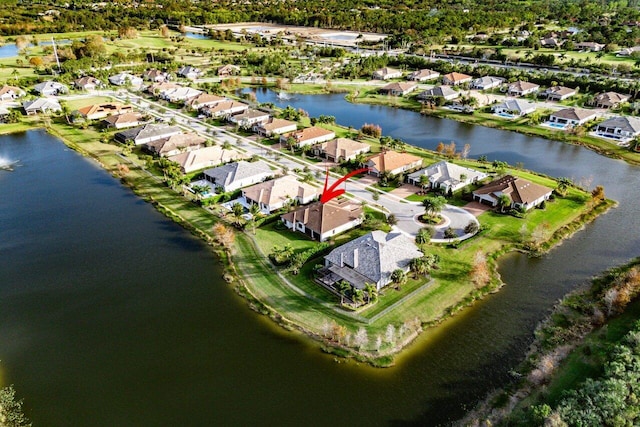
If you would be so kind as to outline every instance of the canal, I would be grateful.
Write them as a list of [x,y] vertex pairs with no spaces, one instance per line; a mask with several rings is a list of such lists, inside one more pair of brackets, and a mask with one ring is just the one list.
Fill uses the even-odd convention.
[[[472,144],[471,155],[524,163],[526,167],[556,176],[567,176],[591,185],[604,184],[607,195],[621,204],[544,257],[536,259],[511,254],[502,261],[500,271],[507,287],[435,329],[427,332],[400,358],[397,368],[379,370],[326,356],[310,341],[275,327],[269,320],[252,313],[221,279],[221,270],[206,247],[166,219],[90,161],[65,148],[61,143],[40,130],[0,138],[0,156],[21,161],[14,173],[0,172],[0,381],[15,385],[35,425],[67,426],[244,425],[435,425],[457,419],[484,394],[510,380],[509,372],[520,361],[531,340],[534,327],[562,295],[595,274],[639,254],[640,201],[632,193],[640,184],[639,168],[599,156],[583,148],[502,131],[424,117],[414,112],[346,103],[341,95],[297,97],[286,102],[311,113],[335,115],[339,123],[358,128],[365,122],[380,124],[385,134],[431,149],[440,141]],[[274,94],[258,92],[259,101],[277,100]]]

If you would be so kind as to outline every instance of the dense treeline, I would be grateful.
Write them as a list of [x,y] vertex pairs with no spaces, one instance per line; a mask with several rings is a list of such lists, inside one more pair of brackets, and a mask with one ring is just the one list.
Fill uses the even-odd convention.
[[421,45],[463,40],[464,34],[522,29],[533,32],[536,23],[556,21],[561,25],[578,27],[598,41],[612,42],[624,45],[634,42],[639,34],[627,32],[638,27],[627,25],[640,20],[637,0],[600,1],[590,0],[486,0],[378,0],[266,0],[258,2],[238,2],[234,0],[207,1],[203,0],[159,0],[152,2],[111,1],[97,10],[94,1],[84,0],[61,1],[49,0],[5,0],[0,13],[0,34],[11,35],[33,32],[63,32],[75,30],[114,30],[124,25],[144,29],[154,29],[165,23],[177,25],[195,25],[250,21],[274,22],[285,24],[389,33],[394,35],[392,41],[399,45],[410,43]]

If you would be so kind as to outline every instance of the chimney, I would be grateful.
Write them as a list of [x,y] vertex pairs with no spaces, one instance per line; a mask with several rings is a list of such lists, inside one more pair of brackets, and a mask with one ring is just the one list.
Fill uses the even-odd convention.
[[344,267],[344,252],[341,252],[340,255],[340,267]]
[[258,204],[264,203],[262,199],[264,194],[264,188],[261,188],[259,193],[258,200],[257,199]]
[[306,224],[307,224],[309,215],[309,208],[307,208],[304,210],[303,223]]
[[299,186],[298,189],[297,197],[298,197],[300,203],[303,203],[305,190],[303,186]]
[[353,252],[353,258],[354,258],[353,263],[353,267],[355,270],[358,266],[358,259],[359,257],[358,248],[355,248]]
[[342,159],[346,159],[346,149],[342,148],[344,149],[340,149],[340,156]]

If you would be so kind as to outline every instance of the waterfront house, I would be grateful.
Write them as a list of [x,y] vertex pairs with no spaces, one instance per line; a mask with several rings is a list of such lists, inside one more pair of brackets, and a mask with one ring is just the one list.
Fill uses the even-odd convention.
[[163,82],[170,79],[168,73],[155,69],[149,69],[145,71],[144,71],[142,75],[143,80],[155,82],[160,83],[158,82]]
[[421,69],[410,73],[407,77],[408,80],[422,82],[438,78],[440,75],[440,73],[429,69]]
[[617,108],[621,104],[626,102],[630,99],[629,95],[612,92],[607,92],[603,93],[597,94],[594,101],[596,108],[607,108],[605,109]]
[[120,143],[124,143],[131,141],[136,145],[142,145],[154,141],[167,138],[174,135],[181,134],[182,130],[176,126],[171,126],[163,124],[146,124],[146,125],[139,127],[122,131],[115,134],[114,139]]
[[138,112],[130,112],[127,113],[109,116],[102,120],[106,127],[118,129],[122,129],[137,126],[144,122],[145,118],[143,114]]
[[540,93],[540,97],[544,97],[548,100],[553,101],[561,101],[569,98],[573,96],[577,93],[575,89],[570,88],[562,86],[551,86],[545,90]]
[[417,99],[420,100],[432,100],[438,98],[442,98],[446,100],[452,100],[458,98],[461,93],[453,89],[449,86],[444,85],[442,86],[437,86],[431,89],[428,89],[418,94]]
[[240,73],[240,67],[231,64],[227,64],[217,68],[217,75],[221,77],[227,77],[236,75]]
[[317,202],[299,208],[281,216],[282,221],[288,229],[306,234],[311,238],[315,240],[324,241],[338,234],[351,229],[361,224],[363,219],[363,208],[361,204],[345,198],[339,199],[335,198],[326,203]]
[[4,85],[0,90],[0,101],[9,101],[17,99],[26,95],[26,93],[23,89],[14,86]]
[[394,69],[389,67],[384,67],[373,72],[372,78],[375,80],[385,80],[397,78],[401,78],[403,74],[401,70]]
[[58,82],[52,81],[45,81],[34,86],[34,91],[43,96],[53,96],[63,94],[68,92],[68,87]]
[[596,135],[619,140],[627,140],[640,135],[640,118],[632,116],[616,116],[608,119],[597,125],[595,131]]
[[378,291],[392,282],[391,278],[394,271],[399,269],[405,272],[409,271],[411,260],[424,255],[417,247],[413,239],[401,233],[386,233],[380,230],[375,230],[340,246],[332,250],[325,258],[325,265],[318,273],[317,280],[323,284],[336,289],[336,284],[342,281],[347,281],[353,288],[364,290],[368,283],[374,285]]
[[187,100],[186,103],[189,106],[194,110],[199,110],[200,108],[207,107],[215,105],[224,101],[229,101],[227,98],[216,95],[209,94],[203,92],[198,95]]
[[267,120],[266,122],[254,124],[253,131],[259,135],[265,137],[271,137],[275,135],[280,135],[285,133],[294,131],[297,129],[297,125],[295,122],[283,119],[274,118],[272,117]]
[[401,153],[394,151],[388,150],[372,156],[368,158],[366,165],[369,169],[368,173],[375,176],[379,176],[386,172],[391,175],[395,175],[418,168],[422,166],[422,158],[417,156],[406,153]]
[[536,84],[525,81],[520,80],[509,84],[507,91],[508,96],[517,96],[515,97],[523,96],[537,92],[539,90],[540,86]]
[[204,173],[205,179],[213,184],[224,192],[230,192],[265,180],[274,174],[274,172],[267,163],[261,160],[254,162],[249,162],[242,160],[236,162],[230,163],[211,169],[206,170]]
[[102,119],[112,115],[116,115],[133,112],[133,108],[131,105],[127,105],[117,102],[108,102],[110,103],[95,104],[89,105],[78,109],[78,113],[88,120],[93,120]]
[[604,49],[606,45],[590,41],[591,42],[580,42],[575,44],[575,49],[579,51],[585,51],[598,52],[603,50]]
[[416,172],[412,173],[407,176],[407,181],[411,184],[422,187],[421,176],[428,176],[429,189],[440,189],[447,193],[456,191],[466,186],[484,179],[488,176],[485,173],[448,162],[444,161],[440,161]]
[[195,133],[190,132],[188,133],[182,133],[173,135],[169,137],[149,142],[145,144],[147,150],[156,155],[163,157],[173,156],[184,152],[196,150],[204,147],[207,139]]
[[461,85],[472,81],[472,76],[456,72],[452,72],[443,76],[443,80],[442,81],[444,85],[448,85],[453,86]]
[[6,108],[2,106],[0,106],[0,122],[5,122],[10,114],[11,114],[9,110]]
[[300,148],[333,139],[336,136],[334,132],[317,126],[313,126],[311,127],[302,129],[280,135],[280,143],[284,145],[288,143],[289,138],[293,138],[295,141],[295,147]]
[[79,78],[74,81],[74,87],[79,90],[91,91],[103,86],[101,81],[94,77],[90,76],[84,76]]
[[177,72],[178,76],[193,80],[201,76],[203,72],[199,69],[195,67],[189,66],[185,66],[180,68]]
[[314,155],[323,157],[330,161],[336,162],[347,161],[354,159],[360,154],[370,152],[371,148],[369,144],[352,140],[347,138],[336,138],[331,140],[314,145],[313,150]]
[[238,101],[226,100],[213,105],[201,108],[201,112],[207,116],[214,118],[222,118],[227,119],[232,115],[241,113],[249,109],[248,105]]
[[137,87],[142,86],[143,82],[142,78],[138,77],[126,72],[121,72],[108,78],[109,82],[114,85],[118,86],[122,86],[129,85],[133,87]]
[[597,119],[597,112],[581,108],[574,107],[570,108],[567,108],[556,111],[550,115],[549,122],[554,123],[564,124],[572,126],[576,126],[581,125],[591,120]]
[[229,117],[229,121],[236,124],[241,127],[248,128],[257,123],[266,122],[270,117],[269,113],[262,111],[254,109],[248,108],[248,109],[238,114],[233,115]]
[[386,94],[394,96],[403,96],[414,91],[417,87],[417,83],[405,82],[395,82],[387,85],[379,89],[380,94]]
[[226,149],[221,146],[217,145],[216,146],[204,147],[197,149],[183,152],[169,156],[169,160],[177,163],[183,173],[190,173],[199,170],[216,166],[224,163],[241,159],[245,156],[233,149]]
[[524,116],[536,110],[536,104],[525,100],[513,99],[508,99],[503,102],[495,105],[492,108],[492,112],[499,114],[506,114],[515,116],[520,117]]
[[247,204],[253,204],[258,205],[261,211],[265,214],[269,214],[274,211],[289,205],[295,202],[301,205],[307,204],[313,201],[319,197],[321,189],[306,183],[298,181],[294,176],[286,175],[285,176],[253,185],[242,190],[242,196]]
[[471,85],[471,89],[482,90],[486,90],[494,88],[499,86],[503,84],[506,79],[498,77],[490,76],[485,76],[479,78],[472,81]]
[[38,98],[38,99],[23,102],[22,105],[27,115],[32,115],[40,113],[61,112],[62,108],[60,104],[56,99],[48,98]]
[[528,210],[536,206],[549,199],[553,190],[544,186],[536,184],[524,179],[510,175],[506,175],[474,191],[473,192],[473,200],[496,207],[502,195],[507,195],[511,200],[510,207],[512,208]]

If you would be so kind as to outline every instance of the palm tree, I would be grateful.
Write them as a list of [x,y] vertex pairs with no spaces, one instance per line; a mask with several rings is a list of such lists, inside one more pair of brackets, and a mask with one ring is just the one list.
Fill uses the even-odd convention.
[[242,216],[244,213],[244,207],[239,203],[235,203],[232,208],[232,213],[234,217],[234,224],[239,227],[242,223]]
[[392,282],[396,284],[399,290],[400,286],[406,282],[407,278],[405,271],[401,269],[397,269],[392,272],[391,277]]
[[563,196],[566,195],[568,188],[573,185],[573,183],[570,178],[565,177],[561,177],[557,179],[557,184],[556,191],[559,195]]
[[249,212],[251,215],[251,222],[253,234],[257,233],[256,232],[256,222],[258,218],[261,214],[261,210],[259,205],[257,204],[251,204],[250,209],[249,207]]
[[345,304],[344,303],[344,299],[347,295],[350,289],[351,289],[351,285],[347,282],[343,280],[342,280],[336,284],[339,292],[341,296],[341,305]]
[[422,203],[425,208],[426,214],[432,217],[436,217],[446,204],[446,199],[441,196],[436,196],[432,197],[426,197]]
[[372,299],[377,299],[378,291],[377,293],[377,288],[374,284],[370,283],[366,282],[368,283],[365,283],[365,291],[367,295],[367,303],[370,304]]
[[424,174],[420,176],[419,181],[421,188],[424,190],[429,186],[430,182],[429,176],[425,174]]
[[429,243],[433,235],[433,228],[423,227],[418,233],[415,239],[415,240],[418,245]]
[[500,208],[500,212],[503,213],[506,208],[510,207],[512,202],[511,198],[507,195],[503,194],[499,196],[498,201],[498,205]]

